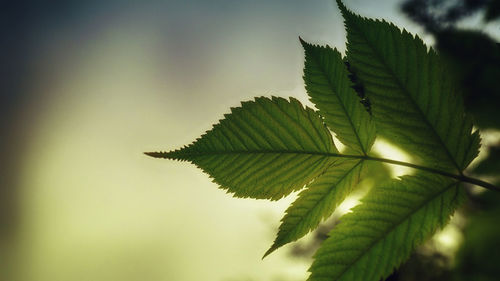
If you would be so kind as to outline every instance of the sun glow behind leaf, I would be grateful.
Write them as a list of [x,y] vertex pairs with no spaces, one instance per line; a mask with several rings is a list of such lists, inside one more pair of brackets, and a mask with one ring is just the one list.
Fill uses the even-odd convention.
[[[388,141],[382,138],[378,138],[374,145],[373,150],[380,154],[385,156],[387,158],[396,160],[404,162],[412,162],[412,159],[409,154],[396,146],[392,144]],[[391,172],[391,177],[397,177],[403,175],[411,175],[416,171],[413,169],[408,167],[393,165],[387,165],[387,167]]]

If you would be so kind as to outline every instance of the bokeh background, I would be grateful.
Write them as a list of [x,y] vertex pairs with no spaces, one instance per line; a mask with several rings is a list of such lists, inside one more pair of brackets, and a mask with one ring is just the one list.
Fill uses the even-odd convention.
[[[1,101],[0,255],[0,281],[35,281],[236,280],[305,280],[310,262],[310,248],[321,235],[310,235],[300,244],[287,246],[263,260],[262,255],[272,243],[280,218],[294,196],[275,202],[232,198],[210,181],[208,176],[190,164],[149,158],[142,152],[173,149],[189,143],[208,129],[233,107],[256,96],[293,96],[309,106],[302,80],[303,54],[298,37],[317,44],[328,44],[345,51],[345,33],[339,12],[332,0],[288,1],[173,0],[151,1],[21,1],[1,6]],[[353,10],[365,16],[383,18],[420,35],[429,44],[434,44],[436,38],[421,25],[413,22],[401,10],[402,1],[349,0],[345,3]],[[463,232],[452,225],[433,240],[442,253],[454,254],[463,240]],[[483,23],[480,15],[473,15],[458,24],[479,28],[498,40],[500,32],[498,22]],[[484,144],[495,143],[499,134],[491,128],[484,133]],[[352,198],[340,208],[339,213],[345,212],[357,202]],[[389,149],[385,143],[378,143],[378,149]],[[387,150],[396,158],[406,156]],[[464,224],[459,215],[458,225]]]

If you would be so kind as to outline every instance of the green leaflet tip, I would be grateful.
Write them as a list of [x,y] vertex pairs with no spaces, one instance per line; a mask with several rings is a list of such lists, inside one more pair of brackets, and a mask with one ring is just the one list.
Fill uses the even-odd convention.
[[341,0],[336,0],[337,5],[340,11],[342,16],[343,16],[344,22],[345,23],[348,19],[349,18],[353,16],[359,16],[355,14],[350,10],[349,10]]
[[186,146],[182,148],[181,149],[169,151],[151,152],[144,152],[145,155],[155,158],[159,158],[166,159],[182,161],[191,161],[189,155],[186,155],[186,150],[187,146]]
[[337,5],[338,7],[342,12],[347,11],[347,9],[343,2],[340,0],[336,0]]
[[304,49],[306,50],[312,47],[313,45],[309,43],[304,40],[299,36],[299,40]]
[[145,155],[156,158],[170,158],[168,157],[169,153],[165,152],[144,152]]
[[277,249],[280,247],[275,245],[277,244],[273,244],[266,252],[263,256],[262,259],[263,260],[265,258]]

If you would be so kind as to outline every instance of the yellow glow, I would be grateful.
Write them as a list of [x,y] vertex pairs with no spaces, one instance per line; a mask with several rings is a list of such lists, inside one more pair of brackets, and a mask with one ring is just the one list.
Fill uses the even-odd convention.
[[[396,160],[404,162],[411,162],[411,156],[404,151],[393,145],[389,142],[382,138],[377,138],[377,139],[373,146],[372,150],[377,152],[385,158]],[[393,177],[412,174],[415,172],[414,169],[402,166],[396,165],[388,165]]]
[[462,243],[464,239],[463,234],[456,224],[450,223],[443,229],[439,232],[434,235],[433,239],[433,243],[436,248],[436,250],[443,254],[452,260],[455,256],[455,255]]

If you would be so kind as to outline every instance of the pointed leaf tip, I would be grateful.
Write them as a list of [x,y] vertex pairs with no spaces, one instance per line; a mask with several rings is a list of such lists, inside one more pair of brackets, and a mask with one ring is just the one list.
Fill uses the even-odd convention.
[[170,158],[167,156],[171,153],[165,152],[144,152],[145,155],[155,158]]
[[348,12],[348,9],[347,8],[341,0],[336,0],[337,5],[339,9],[340,9],[342,13],[347,12]]
[[274,243],[265,253],[262,258],[262,260],[265,258],[277,249],[279,247],[274,246],[276,245]]
[[303,41],[303,38],[299,36],[299,43],[300,41],[301,45],[305,46],[303,45],[308,44],[304,39]]

